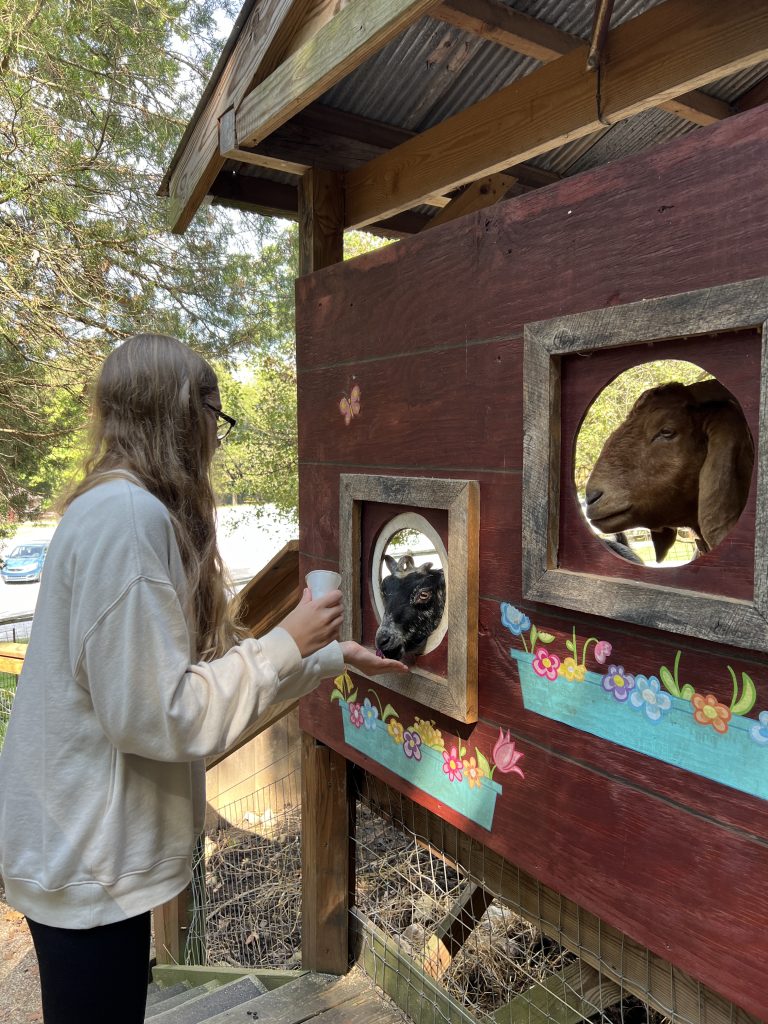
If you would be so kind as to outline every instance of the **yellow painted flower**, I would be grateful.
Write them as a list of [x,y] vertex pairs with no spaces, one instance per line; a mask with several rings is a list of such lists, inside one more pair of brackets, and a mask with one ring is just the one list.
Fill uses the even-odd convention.
[[423,744],[441,752],[445,749],[445,744],[440,730],[435,727],[434,722],[421,719],[417,717],[413,729],[421,736]]
[[388,732],[394,742],[400,745],[403,743],[404,729],[400,721],[394,718],[391,718],[387,725]]
[[485,774],[473,755],[463,760],[464,773],[469,783],[470,788],[478,787],[481,785],[481,781]]
[[584,681],[586,669],[585,664],[578,664],[572,656],[564,659],[559,668],[559,674],[570,681]]

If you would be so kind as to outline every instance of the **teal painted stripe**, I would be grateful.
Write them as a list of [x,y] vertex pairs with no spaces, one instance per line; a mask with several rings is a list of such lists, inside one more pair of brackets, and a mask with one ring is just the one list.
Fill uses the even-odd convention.
[[451,781],[443,769],[444,760],[441,752],[422,744],[420,748],[422,755],[420,760],[406,757],[402,744],[397,744],[388,733],[387,726],[379,719],[374,720],[374,728],[369,729],[364,726],[357,728],[349,721],[348,702],[339,701],[342,712],[344,739],[346,743],[475,823],[488,830],[492,827],[496,798],[502,791],[501,785],[492,779],[482,778],[480,786],[471,788],[466,778],[461,781]]
[[749,735],[756,722],[741,716],[732,716],[725,734],[718,734],[712,727],[699,725],[694,719],[691,703],[671,695],[672,707],[658,722],[652,722],[642,710],[620,702],[602,688],[600,674],[588,671],[583,682],[569,681],[560,676],[552,682],[537,675],[532,668],[532,655],[510,649],[510,654],[516,660],[526,709],[704,777],[751,795],[768,799],[768,745],[757,744]]

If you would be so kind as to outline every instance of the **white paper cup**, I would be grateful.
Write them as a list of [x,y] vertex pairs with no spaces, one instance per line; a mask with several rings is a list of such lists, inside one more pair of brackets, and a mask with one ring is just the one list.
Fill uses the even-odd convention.
[[341,575],[337,572],[325,570],[312,570],[305,577],[307,586],[309,587],[313,600],[323,596],[331,591],[339,589],[341,582]]

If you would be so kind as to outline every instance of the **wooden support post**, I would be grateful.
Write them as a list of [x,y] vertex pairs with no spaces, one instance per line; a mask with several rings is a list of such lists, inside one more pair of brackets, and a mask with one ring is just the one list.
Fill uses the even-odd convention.
[[183,963],[189,924],[189,910],[190,892],[189,887],[173,899],[153,910],[155,955],[158,964],[178,964]]
[[303,175],[299,187],[299,277],[341,261],[343,257],[343,236],[344,202],[340,175],[336,172],[313,168]]
[[354,824],[354,801],[348,781],[348,763],[343,757],[305,733],[302,737],[302,966],[310,971],[334,974],[346,974],[349,963],[348,913],[354,887],[354,845],[352,839]]

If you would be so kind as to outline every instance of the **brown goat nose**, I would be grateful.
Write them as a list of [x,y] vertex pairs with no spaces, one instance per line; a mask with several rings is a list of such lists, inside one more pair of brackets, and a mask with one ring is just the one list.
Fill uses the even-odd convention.
[[597,501],[603,495],[603,491],[588,487],[585,494],[587,505],[590,505]]

